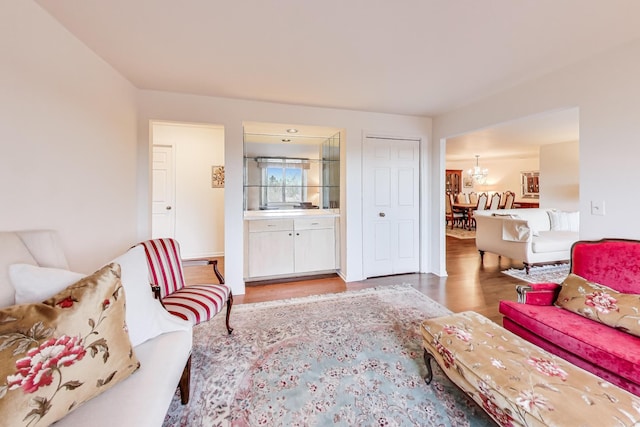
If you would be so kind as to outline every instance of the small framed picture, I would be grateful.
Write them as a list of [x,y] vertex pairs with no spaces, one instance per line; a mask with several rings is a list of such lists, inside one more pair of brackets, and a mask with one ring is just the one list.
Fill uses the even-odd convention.
[[473,180],[471,177],[465,176],[463,178],[463,187],[466,188],[473,188]]
[[224,170],[224,166],[212,166],[212,188],[224,188],[225,180]]

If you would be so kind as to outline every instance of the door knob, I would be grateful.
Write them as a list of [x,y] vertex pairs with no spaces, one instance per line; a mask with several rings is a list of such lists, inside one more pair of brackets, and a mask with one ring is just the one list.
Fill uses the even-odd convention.
[[383,212],[379,212],[378,216],[379,215],[380,217],[384,217],[387,215]]
[[170,210],[173,208],[170,206],[166,206],[165,210],[166,208],[166,210]]

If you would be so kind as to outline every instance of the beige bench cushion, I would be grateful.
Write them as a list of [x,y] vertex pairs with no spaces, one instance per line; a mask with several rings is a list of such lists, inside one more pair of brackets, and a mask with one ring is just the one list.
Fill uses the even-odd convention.
[[465,312],[424,321],[421,328],[425,350],[431,354],[449,378],[472,397],[499,425],[533,426],[588,426],[636,425],[640,417],[640,398],[633,395],[565,361],[522,339],[475,312]]

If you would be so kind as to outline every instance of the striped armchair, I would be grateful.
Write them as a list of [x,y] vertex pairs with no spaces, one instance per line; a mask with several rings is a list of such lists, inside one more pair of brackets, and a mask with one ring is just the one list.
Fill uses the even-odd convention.
[[163,238],[145,241],[138,244],[144,247],[148,262],[150,283],[156,296],[168,312],[196,325],[212,318],[221,311],[226,302],[227,306],[226,315],[226,325],[229,335],[233,330],[228,323],[233,302],[233,298],[230,288],[225,284],[224,279],[217,267],[217,260],[206,260],[211,266],[220,284],[203,284],[185,285],[182,263],[179,244],[174,238]]

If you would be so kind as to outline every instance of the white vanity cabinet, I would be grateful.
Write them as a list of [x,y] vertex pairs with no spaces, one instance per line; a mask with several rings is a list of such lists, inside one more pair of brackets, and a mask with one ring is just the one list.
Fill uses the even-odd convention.
[[247,220],[247,252],[246,279],[251,280],[311,274],[316,273],[335,271],[336,266],[335,216],[317,217],[306,216],[298,218],[276,218]]
[[253,277],[270,276],[282,274],[289,274],[294,272],[294,254],[293,219],[266,219],[264,220],[248,221],[248,269],[249,277]]
[[294,245],[294,273],[304,273],[316,271],[331,270],[335,269],[335,243],[334,218],[301,218],[294,221],[295,242]]

